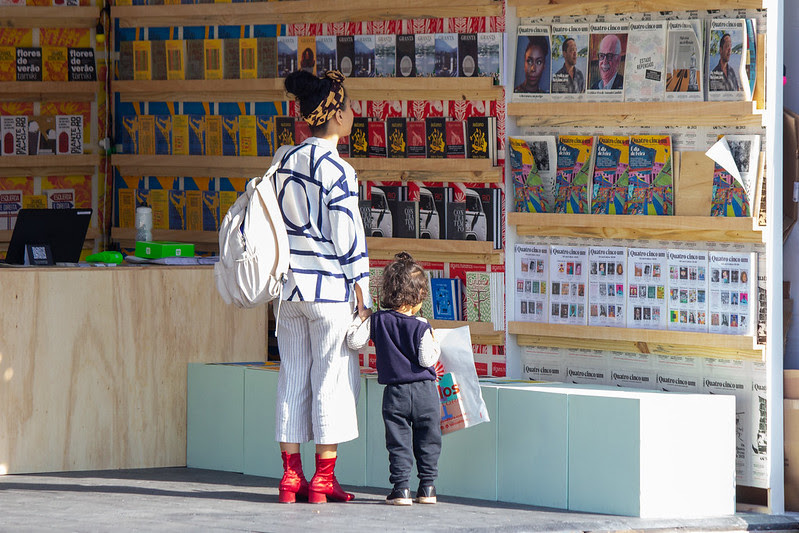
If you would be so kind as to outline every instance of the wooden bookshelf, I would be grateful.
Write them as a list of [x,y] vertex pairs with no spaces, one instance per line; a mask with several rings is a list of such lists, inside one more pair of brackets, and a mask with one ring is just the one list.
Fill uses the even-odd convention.
[[370,0],[296,0],[289,2],[260,2],[233,4],[155,5],[141,6],[112,6],[111,16],[119,19],[121,27],[151,27],[280,24],[384,20],[461,17],[466,14],[472,17],[503,16],[503,2],[492,0],[455,0],[445,3],[438,3],[427,0],[401,0],[392,2],[388,5]]
[[440,320],[433,319],[429,321],[433,328],[452,329],[469,325],[471,338],[474,344],[493,345],[505,345],[505,332],[494,330],[492,323],[488,322],[462,321]]
[[762,126],[763,115],[756,108],[756,103],[749,101],[734,101],[730,102],[635,102],[542,102],[528,103],[512,102],[507,104],[507,116],[516,116],[516,122],[519,127],[532,126],[541,127],[572,126],[600,127],[629,126],[716,126],[720,124],[731,124],[758,127]]
[[370,259],[392,259],[397,252],[405,251],[409,253],[418,261],[437,261],[482,264],[502,264],[505,256],[501,250],[494,250],[493,243],[481,241],[389,238],[385,237],[367,237],[367,246]]
[[100,88],[99,82],[95,81],[66,82],[38,81],[22,82],[10,81],[8,82],[0,82],[0,101],[7,102],[14,102],[18,101],[29,102],[61,101],[76,102],[89,102],[94,101]]
[[43,155],[21,156],[6,156],[0,157],[0,177],[48,176],[61,175],[93,175],[100,162],[100,156],[96,154],[85,154],[81,155]]
[[[198,101],[209,102],[213,101],[236,102],[288,101],[295,99],[286,93],[283,78],[267,78],[269,79],[183,80],[116,80],[113,84],[113,91],[119,94],[122,102],[160,101],[175,102]],[[470,78],[466,83],[463,78],[347,78],[345,85],[349,97],[354,100],[502,100],[502,88],[494,85],[491,77]],[[226,4],[197,4],[201,6]]]
[[707,241],[730,242],[761,243],[764,235],[761,229],[755,225],[755,220],[751,217],[668,216],[605,215],[585,214],[539,213],[515,213],[508,213],[508,225],[516,227],[516,231],[519,236],[543,237],[547,236],[593,238],[634,239],[679,241]]
[[[516,13],[518,17],[541,17],[574,16],[600,14],[611,15],[621,13],[659,12],[665,9],[672,11],[688,11],[695,10],[699,7],[695,0],[619,0],[507,0],[508,7],[516,7]],[[763,7],[763,0],[711,0],[701,4],[701,9],[708,10],[758,9]]]
[[[435,181],[497,183],[503,181],[501,168],[492,166],[489,160],[473,159],[447,159],[407,158],[401,159],[351,158],[346,160],[356,169],[360,180],[379,181]],[[191,176],[214,177],[251,177],[263,174],[271,163],[272,157],[135,155],[120,154],[112,156],[112,164],[118,167],[122,174],[128,176]]]
[[510,321],[508,325],[508,333],[516,335],[518,345],[594,350],[617,351],[678,356],[714,357],[743,360],[762,361],[764,356],[763,348],[755,345],[754,337],[746,336],[691,332],[558,324],[546,324]]
[[94,28],[98,22],[100,11],[98,6],[29,6],[0,6],[0,27],[15,28]]

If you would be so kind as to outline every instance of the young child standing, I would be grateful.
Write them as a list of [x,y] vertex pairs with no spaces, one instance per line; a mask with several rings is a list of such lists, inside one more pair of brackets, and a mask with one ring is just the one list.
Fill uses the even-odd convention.
[[394,486],[386,501],[389,505],[412,505],[409,482],[414,456],[420,483],[414,500],[418,503],[437,503],[434,483],[438,473],[438,461],[441,449],[440,404],[435,371],[432,367],[439,359],[440,347],[427,320],[416,316],[429,290],[427,277],[422,267],[406,252],[395,254],[394,261],[385,267],[380,302],[381,309],[362,321],[358,316],[348,330],[347,339],[349,347],[356,350],[365,347],[370,337],[375,345],[378,382],[385,385],[382,407],[387,447],[389,454],[390,481]]

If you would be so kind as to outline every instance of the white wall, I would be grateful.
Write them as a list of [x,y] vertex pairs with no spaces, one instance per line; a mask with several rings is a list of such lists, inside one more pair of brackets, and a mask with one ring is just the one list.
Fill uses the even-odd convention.
[[[784,4],[784,60],[786,69],[787,83],[784,87],[784,106],[799,113],[799,54],[794,52],[799,44],[799,2],[787,1]],[[799,228],[795,227],[785,244],[783,252],[784,260],[784,279],[791,282],[792,296],[794,300],[793,313],[794,318],[788,330],[788,341],[785,349],[784,362],[784,368],[799,369],[799,327],[797,323],[799,319],[799,310],[797,306],[799,302]],[[792,194],[789,190],[784,194]]]

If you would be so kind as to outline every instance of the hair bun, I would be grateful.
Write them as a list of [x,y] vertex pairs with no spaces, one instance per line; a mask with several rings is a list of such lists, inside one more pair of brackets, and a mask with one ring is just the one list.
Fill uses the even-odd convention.
[[289,74],[285,79],[284,85],[287,92],[302,100],[310,96],[319,91],[322,80],[307,71],[299,70]]
[[403,251],[396,254],[395,254],[394,258],[396,261],[403,262],[414,262],[414,260],[410,254],[404,251]]

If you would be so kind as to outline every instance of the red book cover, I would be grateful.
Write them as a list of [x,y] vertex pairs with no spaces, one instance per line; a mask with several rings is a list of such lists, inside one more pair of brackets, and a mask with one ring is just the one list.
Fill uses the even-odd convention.
[[367,127],[368,135],[368,149],[367,147],[368,156],[374,158],[383,158],[387,157],[386,120],[374,119],[370,119]]
[[310,128],[307,122],[301,119],[297,119],[295,122],[295,145],[300,145],[303,141],[311,136]]
[[425,124],[424,120],[413,120],[409,119],[406,123],[407,139],[407,157],[412,158],[422,158],[426,157],[426,144],[425,139],[426,135]]
[[447,158],[465,158],[466,147],[465,144],[465,123],[461,120],[447,120],[445,126],[445,153]]

